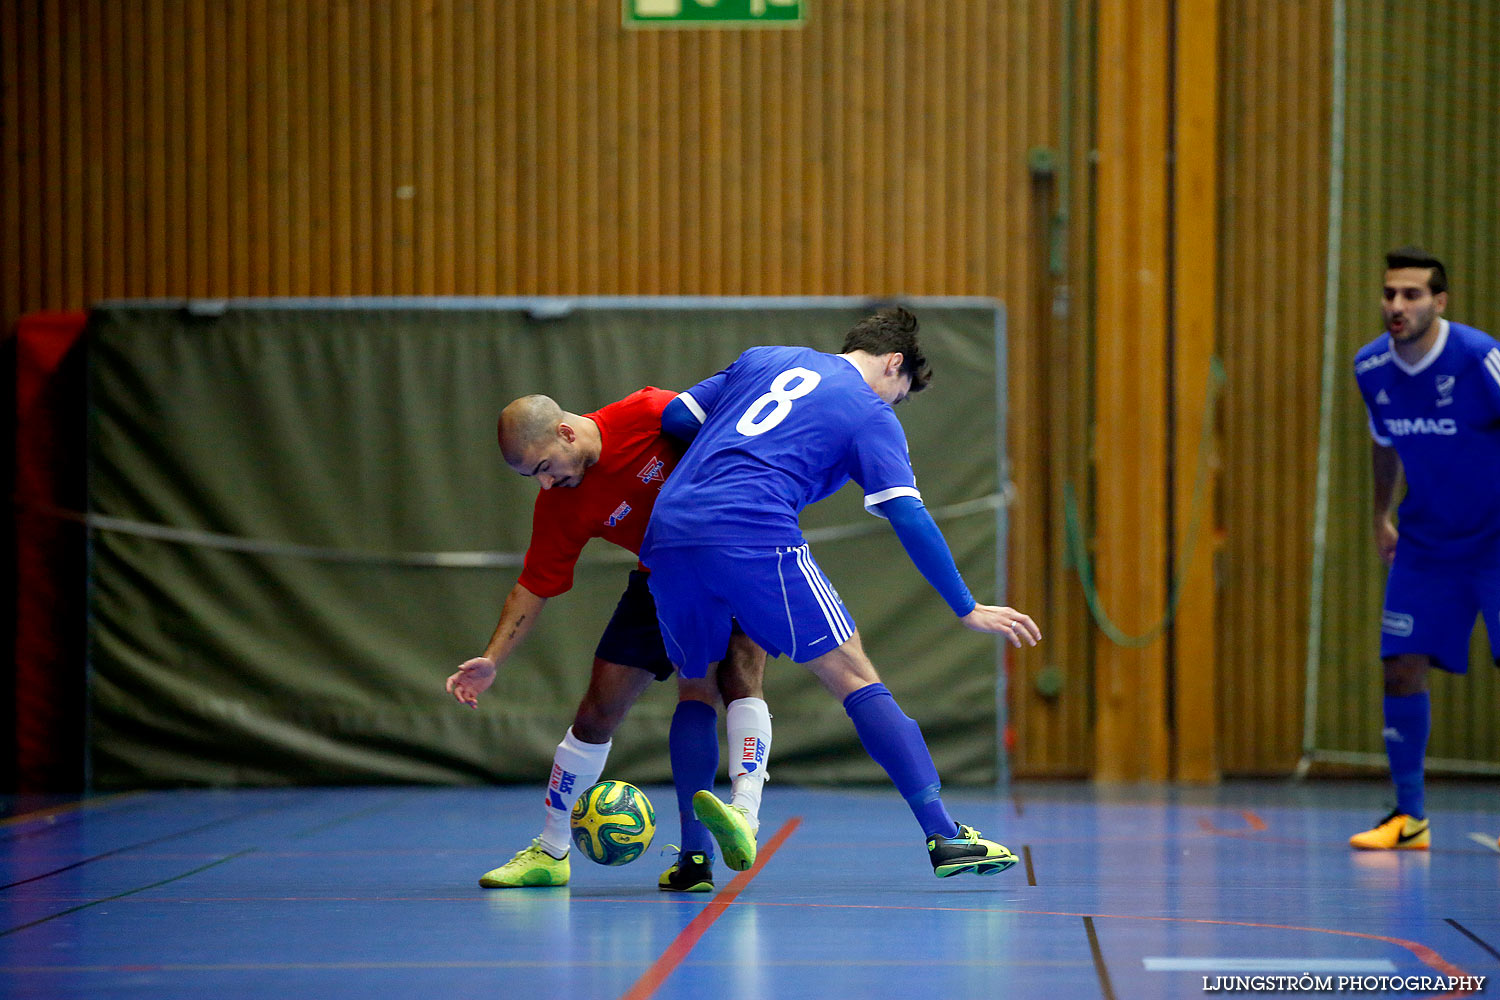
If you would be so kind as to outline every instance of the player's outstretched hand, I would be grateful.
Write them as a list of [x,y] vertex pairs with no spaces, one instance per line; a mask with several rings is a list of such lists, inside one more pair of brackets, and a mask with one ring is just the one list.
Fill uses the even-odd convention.
[[477,709],[477,697],[487,690],[493,682],[496,672],[496,664],[489,657],[475,657],[465,662],[447,679],[446,689],[461,703]]
[[989,606],[980,604],[960,620],[966,627],[976,631],[1002,635],[1018,648],[1024,644],[1035,646],[1041,638],[1040,630],[1029,616],[1008,607]]

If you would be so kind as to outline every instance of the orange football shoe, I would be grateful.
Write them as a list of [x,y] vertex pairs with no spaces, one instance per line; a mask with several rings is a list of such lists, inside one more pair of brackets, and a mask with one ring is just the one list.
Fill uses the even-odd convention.
[[1393,809],[1389,814],[1372,829],[1356,834],[1350,838],[1350,846],[1356,849],[1367,850],[1430,850],[1430,825],[1427,819],[1417,819]]

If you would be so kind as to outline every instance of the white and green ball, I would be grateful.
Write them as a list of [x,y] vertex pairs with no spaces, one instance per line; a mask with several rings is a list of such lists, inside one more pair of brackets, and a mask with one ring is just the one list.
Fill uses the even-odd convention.
[[651,844],[655,831],[655,816],[650,801],[640,789],[624,781],[606,780],[589,787],[577,800],[571,812],[571,835],[576,846],[583,855],[596,863],[613,866],[626,864],[639,858]]

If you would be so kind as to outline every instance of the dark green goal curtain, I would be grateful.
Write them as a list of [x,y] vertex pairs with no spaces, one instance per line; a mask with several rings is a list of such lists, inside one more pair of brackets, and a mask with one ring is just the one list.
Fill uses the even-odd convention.
[[[633,562],[600,541],[586,548],[573,591],[555,599],[476,711],[457,705],[442,689],[447,674],[484,647],[518,568],[494,555],[490,565],[428,565],[431,553],[524,553],[536,486],[505,468],[494,439],[497,411],[516,395],[544,391],[575,412],[588,412],[646,384],[680,390],[727,365],[748,345],[798,343],[833,351],[864,308],[694,305],[643,309],[579,303],[566,309],[499,301],[116,303],[96,308],[90,323],[90,746],[94,786],[541,782],[587,682],[594,647]],[[913,568],[887,526],[862,511],[857,492],[849,488],[807,513],[803,528],[831,531],[813,550],[855,615],[872,658],[909,713],[921,721],[948,784],[992,782],[996,775],[995,640],[966,632]],[[937,379],[901,411],[924,499],[935,509],[997,493],[997,307],[976,303],[916,307]],[[838,704],[800,667],[781,659],[768,665],[767,694],[775,719],[773,775],[794,782],[882,781]],[[669,781],[666,735],[676,696],[670,681],[645,695],[617,734],[608,773],[639,783]],[[941,520],[962,569],[980,599],[995,593],[997,511],[982,506]]]

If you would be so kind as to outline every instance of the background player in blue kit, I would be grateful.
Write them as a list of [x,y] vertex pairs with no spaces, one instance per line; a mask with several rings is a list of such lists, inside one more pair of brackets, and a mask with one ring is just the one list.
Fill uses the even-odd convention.
[[[1373,442],[1375,542],[1390,568],[1382,620],[1381,655],[1384,666],[1384,734],[1398,801],[1394,810],[1372,829],[1352,836],[1350,846],[1363,849],[1428,849],[1431,835],[1424,807],[1423,761],[1430,727],[1429,666],[1465,673],[1476,614],[1485,619],[1492,654],[1500,666],[1500,342],[1476,329],[1441,318],[1447,303],[1447,278],[1441,261],[1419,248],[1405,247],[1389,252],[1383,290],[1385,332],[1355,355],[1355,376],[1369,413]],[[1391,516],[1398,478],[1404,469],[1408,490],[1400,506],[1400,536]]]
[[[707,665],[723,657],[732,618],[770,655],[784,654],[807,666],[847,710],[868,753],[884,768],[922,825],[935,874],[998,873],[1017,861],[1009,850],[950,818],[941,798],[938,774],[918,725],[902,712],[863,651],[853,619],[810,553],[798,525],[799,510],[833,493],[851,478],[864,489],[866,509],[889,520],[914,563],[969,629],[1006,635],[1017,646],[1039,642],[1040,632],[1029,617],[1012,609],[977,604],[964,584],[940,531],[921,502],[901,425],[891,407],[928,385],[932,373],[919,349],[916,318],[903,308],[879,311],[850,330],[840,356],[792,346],[747,349],[731,366],[676,397],[663,413],[663,427],[678,437],[697,436],[659,496],[642,550],[668,654],[685,677],[701,676]],[[754,821],[734,805],[726,806],[705,789],[693,797],[696,813],[714,834],[729,868],[748,868],[756,856]]]

